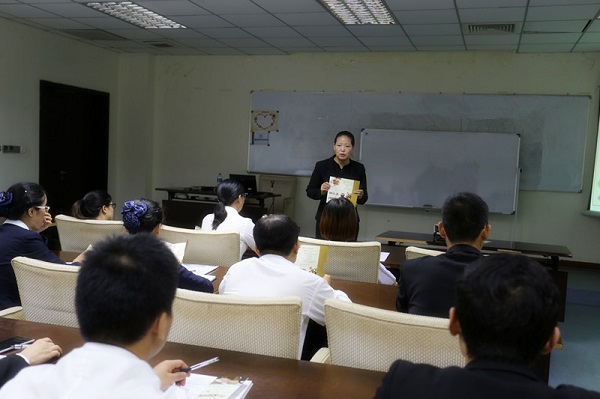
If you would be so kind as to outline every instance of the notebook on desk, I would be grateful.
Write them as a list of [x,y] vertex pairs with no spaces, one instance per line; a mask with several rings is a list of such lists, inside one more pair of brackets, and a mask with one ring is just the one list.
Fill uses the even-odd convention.
[[245,193],[252,195],[263,194],[257,190],[257,184],[256,177],[257,176],[253,175],[230,174],[228,178],[233,179],[241,183],[244,187]]

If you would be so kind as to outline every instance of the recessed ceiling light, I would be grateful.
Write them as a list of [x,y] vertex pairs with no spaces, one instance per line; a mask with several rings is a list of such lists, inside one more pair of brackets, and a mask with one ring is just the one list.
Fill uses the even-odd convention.
[[344,24],[350,25],[359,24],[395,24],[397,23],[392,14],[385,4],[380,0],[318,0],[339,20]]
[[185,29],[186,27],[165,17],[132,2],[126,1],[122,2],[91,2],[86,4],[87,6],[140,27],[147,29]]

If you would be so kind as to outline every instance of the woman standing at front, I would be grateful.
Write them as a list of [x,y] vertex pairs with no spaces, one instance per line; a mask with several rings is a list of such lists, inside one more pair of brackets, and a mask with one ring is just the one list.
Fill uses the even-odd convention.
[[315,238],[321,238],[320,229],[319,225],[322,211],[326,203],[327,193],[330,188],[329,180],[331,176],[336,177],[360,181],[359,189],[354,192],[358,198],[357,203],[362,205],[366,203],[368,198],[366,172],[365,167],[360,163],[350,158],[354,147],[355,140],[353,134],[347,131],[341,131],[335,136],[333,148],[335,154],[330,158],[317,162],[306,190],[308,197],[316,200],[320,200],[319,206],[315,217],[316,221],[316,229]]

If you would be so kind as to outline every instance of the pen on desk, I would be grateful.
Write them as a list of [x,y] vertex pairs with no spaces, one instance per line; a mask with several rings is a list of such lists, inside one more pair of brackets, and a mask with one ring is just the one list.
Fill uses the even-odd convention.
[[215,357],[208,360],[198,363],[186,368],[180,369],[179,371],[183,372],[187,372],[195,370],[203,367],[216,362],[219,361],[219,357]]

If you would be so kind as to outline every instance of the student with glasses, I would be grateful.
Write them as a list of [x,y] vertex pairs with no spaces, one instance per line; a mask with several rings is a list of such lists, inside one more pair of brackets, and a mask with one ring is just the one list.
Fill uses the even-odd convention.
[[114,211],[116,207],[116,204],[112,202],[112,198],[109,193],[103,190],[94,190],[89,192],[82,198],[76,201],[73,205],[71,210],[72,216],[78,219],[112,220],[114,216]]
[[[0,191],[0,217],[6,217],[5,221],[0,227],[0,310],[21,305],[15,274],[11,265],[11,261],[14,257],[23,256],[53,263],[65,263],[47,247],[46,239],[39,234],[52,224],[52,218],[47,201],[46,193],[40,185],[30,182],[15,183],[5,191]],[[76,257],[75,262],[80,262],[84,257],[85,252]]]

